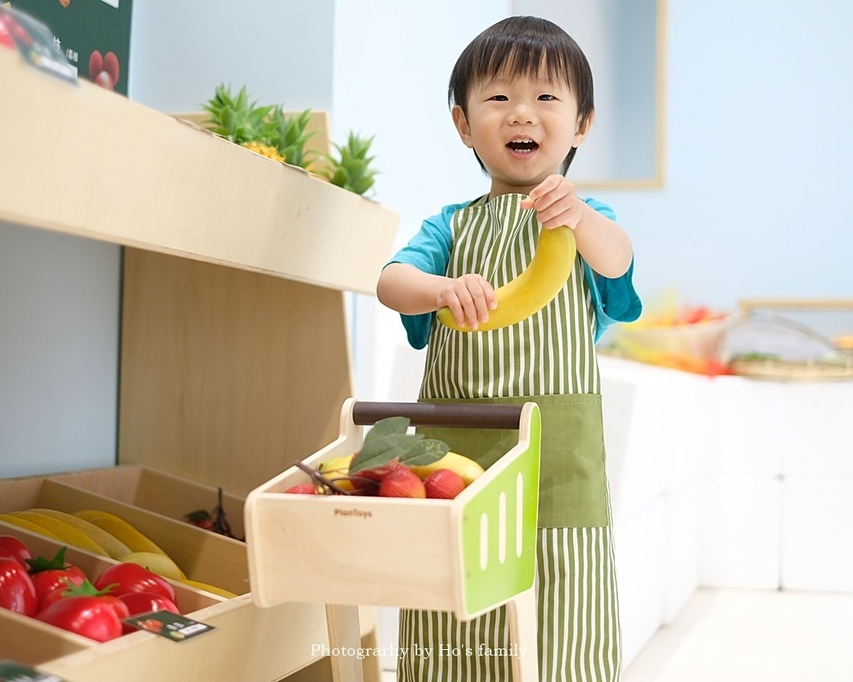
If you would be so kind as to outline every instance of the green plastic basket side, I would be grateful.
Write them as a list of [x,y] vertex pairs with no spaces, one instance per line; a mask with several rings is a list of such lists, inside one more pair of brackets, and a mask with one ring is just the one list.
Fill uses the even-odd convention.
[[[531,410],[529,445],[521,454],[485,488],[467,502],[461,513],[462,598],[467,614],[473,616],[505,602],[533,585],[535,572],[536,540],[539,482],[539,463],[541,432],[541,416],[538,408]],[[503,517],[504,533],[500,534],[500,526]]]

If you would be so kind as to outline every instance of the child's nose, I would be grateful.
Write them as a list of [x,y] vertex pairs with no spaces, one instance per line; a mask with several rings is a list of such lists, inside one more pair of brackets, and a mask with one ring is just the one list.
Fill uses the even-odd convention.
[[526,103],[518,103],[513,109],[510,115],[510,122],[513,124],[533,124],[535,121],[535,110]]

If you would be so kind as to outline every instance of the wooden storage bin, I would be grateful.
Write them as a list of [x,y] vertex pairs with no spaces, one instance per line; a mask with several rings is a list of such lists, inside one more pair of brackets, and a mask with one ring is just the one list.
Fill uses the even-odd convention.
[[[0,609],[0,659],[13,659],[29,665],[38,665],[58,657],[99,646],[97,642],[4,609]],[[0,535],[12,535],[24,541],[34,555],[52,557],[64,544],[0,520]],[[177,606],[181,612],[188,615],[224,601],[223,598],[191,588],[174,581],[170,581],[175,589]],[[82,569],[92,581],[116,561],[70,546],[67,546],[66,560]],[[132,633],[135,639],[142,633]]]
[[[117,467],[64,475],[0,480],[0,513],[39,507],[51,508],[70,513],[84,509],[99,509],[120,517],[148,536],[170,556],[190,579],[218,586],[239,595],[249,591],[247,557],[244,543],[194,526],[186,522],[165,516],[157,510],[158,503],[154,497],[148,499],[153,508],[146,509],[123,499],[134,498],[134,486],[124,488],[132,474],[142,479],[143,468],[128,469]],[[170,476],[172,486],[169,492],[179,504],[184,491],[191,492],[199,485]],[[91,488],[99,489],[110,494],[96,493],[73,484],[68,481],[86,481]]]
[[[169,553],[190,577],[243,594],[231,600],[175,582],[179,609],[189,617],[215,627],[213,631],[179,644],[146,632],[137,632],[103,644],[47,625],[36,620],[0,609],[0,657],[19,661],[72,682],[105,682],[117,679],[133,682],[153,679],[278,680],[319,660],[311,645],[328,645],[325,608],[322,604],[283,603],[269,610],[256,607],[248,591],[245,543],[212,533],[165,515],[170,505],[194,502],[211,491],[204,486],[145,467],[121,467],[0,480],[0,513],[44,506],[68,512],[84,508],[99,508],[125,518]],[[19,536],[34,552],[52,556],[64,544],[0,521],[0,533]],[[115,562],[111,559],[69,546],[66,557],[93,577]],[[369,613],[360,636],[369,636],[375,625]],[[156,482],[165,483],[158,495]],[[288,646],[279,646],[284,635]],[[134,504],[145,504],[150,510]]]
[[[50,475],[51,480],[62,482],[72,486],[181,521],[186,513],[199,509],[212,511],[218,501],[218,488],[194,481],[150,466],[126,464],[107,469],[83,470]],[[243,513],[244,497],[230,493],[223,489],[222,502],[226,517],[236,538],[243,538]]]
[[[109,469],[85,470],[54,475],[49,478],[42,488],[42,494],[58,500],[59,504],[87,505],[113,513],[132,523],[142,532],[157,538],[157,542],[192,579],[215,584],[238,594],[249,591],[247,558],[244,543],[191,525],[182,519],[184,514],[200,508],[212,510],[217,502],[218,489],[150,467],[139,465],[120,465]],[[243,498],[223,492],[223,507],[237,537],[243,537]]]
[[[540,432],[540,414],[535,402],[519,408],[494,406],[397,404],[359,403],[349,398],[342,408],[339,438],[303,462],[315,468],[322,462],[358,451],[363,443],[363,426],[386,416],[408,416],[415,425],[428,425],[431,419],[448,417],[459,425],[476,410],[478,415],[508,415],[518,432],[518,443],[453,500],[419,500],[337,495],[309,496],[282,493],[290,486],[310,480],[305,472],[294,466],[249,494],[246,501],[245,516],[252,593],[257,604],[266,607],[292,600],[354,605],[365,604],[452,611],[464,621],[504,603],[534,585]],[[495,426],[489,416],[483,417],[482,426]]]

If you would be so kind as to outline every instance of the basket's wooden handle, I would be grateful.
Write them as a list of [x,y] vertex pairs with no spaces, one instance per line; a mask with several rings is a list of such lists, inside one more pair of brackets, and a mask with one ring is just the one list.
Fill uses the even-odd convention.
[[446,427],[477,428],[518,429],[523,405],[494,405],[450,403],[446,404],[395,402],[368,402],[360,401],[353,404],[352,413],[353,422],[357,425],[371,425],[384,418],[395,416],[408,417],[412,426],[439,426]]

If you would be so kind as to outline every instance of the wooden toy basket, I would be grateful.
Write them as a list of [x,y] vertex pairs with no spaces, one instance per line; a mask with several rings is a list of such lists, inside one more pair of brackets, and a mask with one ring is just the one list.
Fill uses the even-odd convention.
[[[340,642],[357,629],[345,623],[352,613],[341,606],[376,605],[452,612],[463,621],[510,602],[510,633],[514,640],[532,638],[532,651],[536,651],[536,622],[534,593],[541,420],[539,408],[533,401],[520,406],[500,405],[359,402],[349,398],[343,405],[338,439],[303,461],[314,468],[320,463],[358,451],[363,443],[364,427],[390,416],[409,417],[412,426],[518,429],[518,442],[453,500],[380,498],[351,495],[308,496],[282,493],[291,486],[311,479],[296,465],[249,493],[244,510],[251,591],[256,604],[265,608],[286,601],[327,603],[330,641]],[[535,666],[535,654],[526,662]]]

